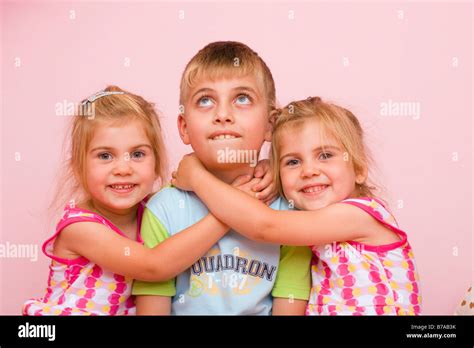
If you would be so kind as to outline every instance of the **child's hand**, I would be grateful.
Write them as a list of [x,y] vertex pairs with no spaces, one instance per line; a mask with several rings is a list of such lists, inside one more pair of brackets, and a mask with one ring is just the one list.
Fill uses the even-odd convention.
[[252,187],[253,192],[257,192],[254,196],[269,206],[277,196],[278,192],[277,188],[273,180],[273,171],[269,164],[269,160],[260,160],[255,168],[254,177],[262,179]]
[[189,191],[193,191],[193,184],[192,179],[196,177],[196,171],[202,170],[206,170],[200,161],[193,152],[184,156],[180,162],[177,171],[172,172],[172,177],[171,184],[182,190]]
[[231,186],[240,190],[244,192],[253,197],[255,197],[255,193],[252,189],[255,185],[259,183],[262,179],[256,178],[254,178],[250,175],[243,175],[238,177],[232,182]]

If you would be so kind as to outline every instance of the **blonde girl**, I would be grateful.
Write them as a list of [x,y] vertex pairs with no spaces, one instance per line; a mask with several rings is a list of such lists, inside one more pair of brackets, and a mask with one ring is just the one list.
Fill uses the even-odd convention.
[[368,176],[370,161],[364,141],[363,131],[356,117],[348,110],[336,105],[322,101],[318,96],[290,103],[280,111],[274,126],[271,159],[275,174],[275,180],[285,198],[299,211],[275,211],[220,181],[207,172],[194,155],[186,155],[181,163],[172,183],[183,189],[192,190],[197,194],[216,217],[247,237],[259,241],[289,245],[310,246],[313,252],[312,270],[312,290],[306,311],[306,315],[396,315],[419,314],[421,299],[413,253],[405,232],[399,228],[395,219],[384,203],[376,197]]
[[[152,104],[141,97],[114,86],[110,86],[85,100],[81,103],[81,112],[73,118],[70,136],[70,146],[66,178],[60,184],[57,200],[68,201],[54,235],[43,244],[43,251],[51,260],[46,293],[42,298],[28,300],[23,306],[23,315],[135,315],[134,297],[130,295],[133,278],[147,281],[163,281],[174,277],[190,266],[227,232],[229,228],[210,215],[182,232],[151,249],[144,246],[140,235],[140,225],[147,223],[146,218],[142,220],[146,200],[152,192],[154,184],[164,180],[166,166],[165,151],[159,118]],[[244,186],[252,181],[239,179],[234,184]]]

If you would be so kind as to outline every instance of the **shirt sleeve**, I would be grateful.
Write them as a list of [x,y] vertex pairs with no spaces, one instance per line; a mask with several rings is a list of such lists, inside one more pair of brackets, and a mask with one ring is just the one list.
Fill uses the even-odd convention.
[[[168,238],[169,234],[167,230],[150,209],[146,208],[143,215],[140,232],[145,245],[149,248],[153,248],[154,247]],[[133,282],[132,295],[149,295],[168,296],[172,297],[176,294],[175,279],[162,282],[147,282],[136,280]]]
[[308,300],[311,287],[310,266],[312,254],[311,249],[308,247],[303,246],[299,247],[291,246],[282,246],[281,249],[279,267],[272,293],[273,297],[297,299],[298,300]]

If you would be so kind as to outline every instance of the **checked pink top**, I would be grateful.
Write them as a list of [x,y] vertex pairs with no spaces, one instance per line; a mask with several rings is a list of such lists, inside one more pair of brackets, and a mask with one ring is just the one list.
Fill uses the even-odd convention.
[[[106,226],[116,233],[128,239],[116,226],[102,216],[87,210],[67,206],[62,217],[56,228],[56,233],[43,244],[43,251],[51,260],[47,289],[44,297],[37,299],[30,299],[23,304],[22,315],[132,315],[136,314],[134,298],[131,294],[133,280],[107,270],[83,257],[76,258],[71,260],[57,257],[52,254],[55,239],[64,228],[71,224],[81,222],[96,222]],[[137,242],[142,243],[139,231],[143,212],[143,201],[138,208]]]
[[344,242],[335,242],[330,245],[312,247],[313,257],[311,265],[312,279],[312,287],[310,297],[306,311],[306,315],[420,315],[421,298],[418,283],[419,278],[416,269],[412,248],[408,242],[406,233],[399,229],[398,225],[393,216],[379,200],[364,197],[356,199],[349,199],[342,201],[360,208],[384,225],[399,235],[400,241],[387,245],[373,246],[352,241]]

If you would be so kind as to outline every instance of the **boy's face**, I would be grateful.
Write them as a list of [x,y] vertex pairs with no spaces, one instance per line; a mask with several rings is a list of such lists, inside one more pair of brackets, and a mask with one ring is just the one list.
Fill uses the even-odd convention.
[[242,166],[252,166],[258,157],[259,152],[264,140],[271,141],[271,126],[269,120],[268,102],[262,87],[254,76],[223,78],[215,81],[203,79],[188,91],[188,96],[184,106],[184,116],[180,115],[178,119],[178,126],[183,143],[191,145],[197,156],[210,171],[229,170]]

